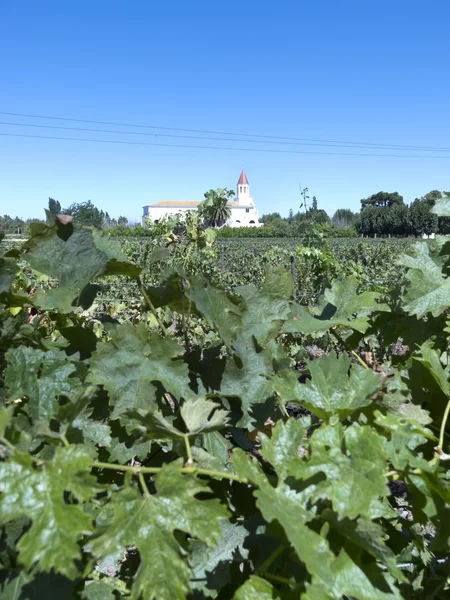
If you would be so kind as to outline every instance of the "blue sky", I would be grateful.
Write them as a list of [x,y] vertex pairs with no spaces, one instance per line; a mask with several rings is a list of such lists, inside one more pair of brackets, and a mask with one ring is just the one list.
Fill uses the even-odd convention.
[[[177,128],[275,136],[415,146],[450,147],[450,81],[448,33],[450,6],[448,0],[419,1],[409,0],[366,2],[349,0],[283,1],[132,1],[65,2],[26,0],[19,2],[0,0],[0,111]],[[366,150],[335,147],[226,142],[47,129],[0,124],[0,133],[230,147],[234,150],[129,145],[0,136],[0,212],[22,216],[40,216],[49,196],[59,199],[63,206],[90,199],[108,213],[139,219],[142,205],[165,199],[201,199],[207,188],[235,187],[241,168],[245,167],[259,212],[296,210],[300,204],[299,181],[330,215],[339,207],[358,209],[360,199],[380,190],[400,192],[408,202],[432,189],[450,189],[449,158],[408,158],[253,152],[241,148],[393,154],[385,150]],[[0,115],[1,122],[126,130],[114,127]],[[450,152],[394,151],[402,155],[450,156]],[[177,134],[168,130],[127,128],[136,132]]]

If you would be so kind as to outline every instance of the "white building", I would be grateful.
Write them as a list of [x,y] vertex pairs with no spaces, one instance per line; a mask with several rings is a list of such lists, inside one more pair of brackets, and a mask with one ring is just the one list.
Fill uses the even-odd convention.
[[[226,224],[232,227],[241,227],[246,226],[261,227],[263,224],[258,221],[258,212],[253,199],[250,195],[250,188],[248,180],[244,170],[242,170],[237,186],[236,198],[232,201],[228,202],[228,206],[231,210],[231,214],[229,219]],[[149,217],[152,221],[157,222],[163,217],[185,212],[189,210],[196,210],[201,201],[193,200],[165,200],[149,205],[143,206],[142,226],[146,225],[145,217]]]

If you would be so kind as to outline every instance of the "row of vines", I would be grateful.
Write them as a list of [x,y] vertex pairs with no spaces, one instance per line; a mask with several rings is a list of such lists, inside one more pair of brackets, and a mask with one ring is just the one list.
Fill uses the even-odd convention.
[[[404,246],[312,243],[303,246],[238,244],[223,245],[200,235],[190,240],[115,241],[95,231],[48,214],[48,224],[33,224],[30,239],[0,256],[0,598],[7,600],[68,599],[217,600],[386,600],[447,598],[450,590],[450,501],[448,419],[450,408],[450,368],[448,362],[450,290],[450,243],[444,238]],[[450,216],[450,208],[441,202],[433,210]]]

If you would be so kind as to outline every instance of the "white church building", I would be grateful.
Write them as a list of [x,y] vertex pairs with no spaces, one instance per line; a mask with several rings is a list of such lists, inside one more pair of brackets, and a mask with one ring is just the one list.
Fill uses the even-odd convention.
[[[226,225],[233,227],[243,227],[245,226],[258,227],[264,226],[258,219],[258,211],[253,199],[250,195],[250,186],[244,168],[238,180],[236,198],[228,203],[231,213],[230,217]],[[144,206],[143,209],[142,226],[146,226],[146,219],[148,218],[152,221],[157,222],[164,217],[181,213],[191,210],[196,210],[201,202],[196,200],[165,200],[156,203]]]

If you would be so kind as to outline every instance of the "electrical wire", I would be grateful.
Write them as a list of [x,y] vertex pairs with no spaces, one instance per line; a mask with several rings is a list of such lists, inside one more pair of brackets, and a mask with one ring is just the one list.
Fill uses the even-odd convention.
[[319,142],[327,144],[343,144],[365,146],[371,147],[378,146],[382,146],[386,148],[409,150],[448,151],[450,148],[439,147],[410,145],[390,144],[385,144],[370,142],[357,142],[337,140],[331,140],[312,138],[305,138],[244,133],[228,132],[208,130],[191,129],[159,126],[142,124],[135,124],[105,121],[92,120],[32,114],[0,111],[0,115],[14,116],[31,118],[84,123],[115,126],[176,131],[214,135],[240,136],[278,140],[289,140],[297,142]]
[[268,153],[297,154],[343,156],[372,157],[434,159],[450,159],[450,156],[412,155],[390,154],[357,153],[339,152],[310,151],[304,150],[289,150],[258,148],[242,148],[218,146],[195,145],[181,144],[169,144],[154,142],[136,142],[124,140],[109,140],[86,138],[80,138],[53,136],[48,136],[8,133],[0,132],[0,136],[37,139],[75,141],[125,145],[144,146],[152,146],[174,148],[182,148],[197,149],[237,151]]

